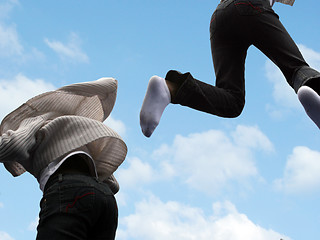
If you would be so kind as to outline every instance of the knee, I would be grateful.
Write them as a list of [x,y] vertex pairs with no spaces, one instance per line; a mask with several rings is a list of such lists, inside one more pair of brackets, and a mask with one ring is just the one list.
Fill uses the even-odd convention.
[[235,99],[235,100],[231,107],[232,107],[233,110],[229,112],[231,112],[231,118],[235,118],[241,115],[242,112],[244,108],[245,104],[245,94],[246,93],[242,92],[241,93],[235,96],[234,95]]
[[245,103],[243,102],[237,102],[229,106],[229,109],[226,111],[224,111],[225,113],[223,117],[230,118],[236,118],[240,116],[244,108]]
[[244,108],[244,105],[240,106],[236,106],[233,110],[234,111],[230,111],[230,115],[229,118],[236,118],[240,116]]

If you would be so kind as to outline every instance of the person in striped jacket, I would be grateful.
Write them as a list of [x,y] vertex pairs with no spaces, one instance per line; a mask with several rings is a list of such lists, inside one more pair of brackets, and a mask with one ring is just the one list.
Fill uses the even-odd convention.
[[117,87],[117,80],[110,78],[102,78],[95,81],[72,84],[34,97],[6,116],[2,121],[0,127],[0,161],[13,176],[18,176],[27,171],[36,178],[43,193],[40,205],[39,223],[37,229],[37,240],[76,239],[115,239],[118,220],[118,210],[114,194],[118,192],[119,185],[113,174],[126,158],[127,146],[120,136],[113,130],[103,123],[112,111],[116,99]]

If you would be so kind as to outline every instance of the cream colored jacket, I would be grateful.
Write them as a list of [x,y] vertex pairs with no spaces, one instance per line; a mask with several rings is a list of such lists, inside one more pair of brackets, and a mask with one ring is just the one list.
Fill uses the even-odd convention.
[[95,81],[69,85],[56,90],[39,95],[29,100],[4,118],[0,126],[0,162],[3,162],[7,170],[14,176],[18,176],[27,171],[38,178],[41,172],[49,163],[66,155],[84,146],[87,150],[94,160],[99,179],[102,181],[108,181],[116,185],[117,183],[112,175],[124,160],[127,153],[127,149],[126,145],[120,136],[114,131],[103,123],[111,112],[115,103],[117,90],[117,81],[112,78],[102,78]]
[[295,0],[270,0],[270,4],[272,7],[275,2],[279,2],[285,4],[293,6],[292,5],[294,4]]

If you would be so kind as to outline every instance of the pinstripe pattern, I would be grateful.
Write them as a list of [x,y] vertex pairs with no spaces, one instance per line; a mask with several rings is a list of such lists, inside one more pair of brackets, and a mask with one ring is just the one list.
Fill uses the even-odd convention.
[[275,0],[278,2],[289,5],[293,6],[294,2],[296,1],[294,0]]
[[277,2],[293,6],[293,5],[295,1],[296,0],[270,0],[270,5],[273,6],[275,2]]
[[69,85],[61,88],[55,91],[44,93],[29,100],[24,104],[4,118],[0,126],[0,162],[4,162],[7,169],[12,175],[17,176],[27,171],[38,178],[42,170],[51,162],[85,145],[93,158],[95,162],[100,180],[116,181],[112,179],[112,174],[124,160],[127,152],[127,148],[125,143],[117,133],[102,123],[109,115],[113,108],[116,99],[117,85],[117,81],[112,78],[102,78],[96,81]]
[[272,6],[274,2],[277,2],[285,4],[292,6],[293,6],[295,0],[271,0],[273,1],[272,4]]
[[[294,2],[296,1],[294,0],[270,0],[270,5],[273,6],[275,2],[277,2],[293,6]],[[220,0],[220,2],[224,2],[226,0]]]

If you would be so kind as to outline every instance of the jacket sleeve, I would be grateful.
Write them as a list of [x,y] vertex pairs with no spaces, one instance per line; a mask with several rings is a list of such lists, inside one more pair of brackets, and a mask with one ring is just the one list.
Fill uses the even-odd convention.
[[273,2],[272,5],[273,5],[274,2],[277,2],[292,6],[293,6],[293,5],[295,1],[296,0],[270,0]]
[[35,147],[37,142],[37,138],[36,134],[43,124],[44,120],[41,116],[38,117],[29,118],[23,121],[20,125],[18,129],[14,131],[9,129],[0,136],[0,162],[6,163],[11,162],[17,162],[21,164],[24,168],[28,169],[31,165],[30,155],[32,151]]
[[118,181],[116,179],[113,174],[107,178],[104,182],[108,184],[109,187],[113,193],[114,194],[115,194],[119,191],[120,187]]

